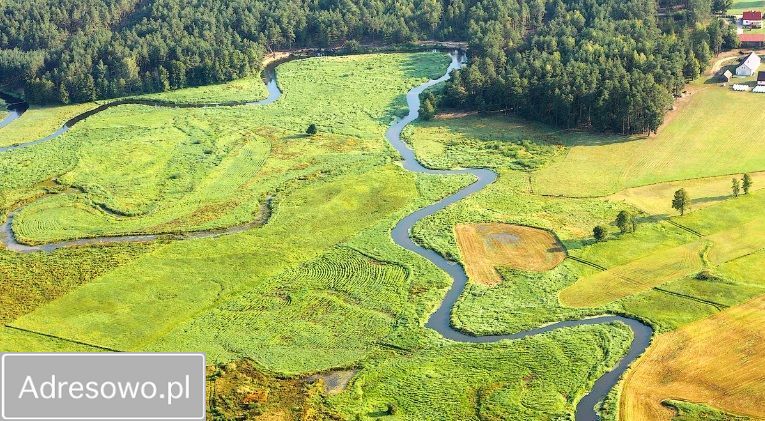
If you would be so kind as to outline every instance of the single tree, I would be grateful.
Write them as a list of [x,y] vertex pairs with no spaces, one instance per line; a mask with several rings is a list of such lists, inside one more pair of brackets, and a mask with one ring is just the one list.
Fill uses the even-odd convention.
[[673,209],[679,211],[681,215],[684,215],[685,210],[690,207],[690,198],[688,194],[684,189],[680,189],[675,192],[674,197],[672,201],[672,205]]
[[636,227],[635,217],[629,212],[625,210],[621,210],[618,215],[615,222],[617,226],[623,234],[634,232]]
[[601,225],[600,225],[593,227],[593,235],[597,242],[598,241],[603,241],[606,237],[608,233],[608,232],[607,228]]
[[312,136],[315,135],[318,131],[316,124],[311,123],[308,127],[305,133]]
[[436,112],[435,106],[431,100],[427,97],[422,103],[421,107],[419,111],[419,117],[424,120],[431,120],[435,116]]
[[742,187],[745,195],[749,194],[751,188],[753,183],[750,175],[748,174],[744,174],[743,177]]
[[736,178],[732,178],[732,192],[734,196],[734,197],[738,197],[740,195],[741,187],[740,181]]

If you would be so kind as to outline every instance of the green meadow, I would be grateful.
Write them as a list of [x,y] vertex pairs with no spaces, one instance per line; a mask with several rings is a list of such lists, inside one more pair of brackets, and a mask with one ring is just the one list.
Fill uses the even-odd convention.
[[[441,75],[450,60],[444,53],[397,53],[296,60],[277,67],[283,96],[271,105],[180,109],[131,105],[112,108],[82,122],[59,139],[1,154],[0,220],[15,210],[14,235],[27,244],[142,233],[168,234],[155,242],[62,248],[50,253],[20,254],[0,248],[0,328],[0,351],[203,351],[217,367],[242,359],[273,378],[303,379],[307,375],[341,369],[358,370],[344,391],[320,399],[323,408],[341,418],[450,419],[572,419],[577,400],[625,353],[632,333],[622,324],[579,327],[485,346],[446,341],[423,324],[442,299],[451,280],[427,261],[393,244],[389,232],[400,218],[473,182],[470,176],[416,175],[403,169],[383,136],[394,117],[406,113],[405,92],[421,82]],[[664,333],[765,293],[765,225],[758,217],[765,202],[765,191],[737,198],[719,194],[719,180],[702,178],[765,169],[758,137],[737,137],[732,125],[755,129],[763,120],[755,111],[761,99],[703,85],[655,137],[631,138],[558,130],[505,115],[452,116],[413,124],[404,135],[423,163],[432,168],[487,167],[499,173],[497,182],[415,225],[414,240],[456,261],[462,261],[453,226],[463,223],[498,222],[527,225],[553,230],[573,258],[547,272],[527,272],[508,267],[497,268],[503,281],[492,287],[470,282],[451,315],[454,327],[475,334],[513,333],[561,320],[605,313],[625,314],[640,318]],[[44,137],[86,105],[30,110],[2,131],[1,146]],[[191,103],[260,99],[266,94],[260,79],[251,79],[154,95],[155,99]],[[637,208],[689,178],[707,204],[681,217],[658,206]],[[637,232],[622,235],[612,222],[622,209],[637,214]],[[254,224],[240,232],[208,238],[193,238],[192,232]],[[643,196],[610,195],[630,187],[657,185]],[[679,404],[680,415],[717,413],[707,407]],[[601,224],[609,228],[605,242],[592,239],[592,227]],[[616,411],[618,393],[605,404],[609,415]],[[318,125],[317,135],[305,135],[309,123]],[[753,112],[732,113],[738,106]]]
[[262,79],[258,76],[254,76],[220,84],[187,88],[153,94],[142,95],[141,98],[152,99],[179,104],[213,104],[261,100],[267,96],[267,91]]
[[762,11],[765,9],[765,1],[759,0],[733,0],[731,8],[729,8],[727,13],[731,15],[741,15],[745,11],[757,10]]

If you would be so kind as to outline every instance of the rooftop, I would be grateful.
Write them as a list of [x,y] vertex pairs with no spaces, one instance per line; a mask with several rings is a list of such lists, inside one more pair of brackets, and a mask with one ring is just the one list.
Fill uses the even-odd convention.
[[765,42],[765,34],[759,33],[747,33],[745,34],[739,34],[739,40],[742,42]]
[[762,12],[760,11],[745,11],[747,12],[743,12],[743,20],[762,20]]

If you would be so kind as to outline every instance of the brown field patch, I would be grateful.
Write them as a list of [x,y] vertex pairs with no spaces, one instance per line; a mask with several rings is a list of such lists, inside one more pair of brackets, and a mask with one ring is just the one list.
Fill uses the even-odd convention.
[[620,419],[641,420],[669,420],[674,415],[673,411],[662,405],[662,401],[670,399],[702,403],[729,412],[744,415],[758,419],[765,419],[765,350],[762,345],[765,341],[765,295],[739,306],[728,309],[709,318],[692,323],[672,332],[658,336],[647,352],[632,368],[625,377],[620,404]]
[[495,267],[505,266],[528,271],[543,271],[552,269],[564,260],[566,256],[565,249],[555,236],[549,232],[541,229],[508,224],[494,223],[480,223],[478,224],[461,224],[456,227],[457,240],[469,278],[476,282],[487,285],[495,285],[501,282],[501,278]]

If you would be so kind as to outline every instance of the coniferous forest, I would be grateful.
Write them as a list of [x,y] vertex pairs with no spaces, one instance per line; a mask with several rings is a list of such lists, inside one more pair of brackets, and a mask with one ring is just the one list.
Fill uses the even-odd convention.
[[8,29],[0,34],[0,89],[21,93],[30,103],[73,103],[222,82],[258,73],[266,52],[304,47],[333,47],[364,44],[389,45],[429,39],[467,41],[470,46],[470,66],[456,74],[439,102],[449,106],[486,111],[506,110],[564,127],[582,127],[626,133],[654,131],[686,81],[697,76],[715,51],[736,46],[735,30],[709,16],[726,6],[717,1],[693,0],[669,18],[659,18],[659,10],[675,4],[657,4],[652,0],[309,0],[8,0],[1,6],[0,27]]

